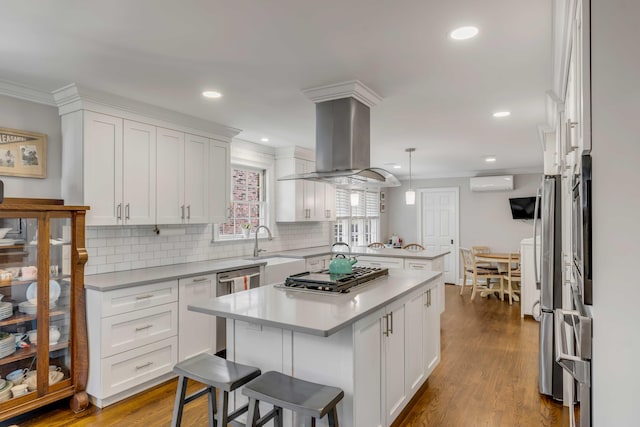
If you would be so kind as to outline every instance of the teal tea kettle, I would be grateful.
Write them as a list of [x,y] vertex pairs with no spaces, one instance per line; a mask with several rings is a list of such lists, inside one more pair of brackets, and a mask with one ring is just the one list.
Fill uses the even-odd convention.
[[[329,262],[329,274],[351,274],[353,271],[352,267],[358,260],[354,258],[348,258],[343,254],[338,254]],[[349,255],[350,253],[350,249],[349,245],[343,242],[336,242],[331,246],[342,245],[346,245],[349,249]]]

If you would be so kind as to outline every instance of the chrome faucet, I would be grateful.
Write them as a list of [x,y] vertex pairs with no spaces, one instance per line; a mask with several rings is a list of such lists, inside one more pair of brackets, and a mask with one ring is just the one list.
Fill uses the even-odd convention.
[[258,257],[260,252],[264,252],[267,250],[262,249],[258,249],[258,237],[259,231],[262,227],[263,228],[267,231],[268,235],[268,239],[271,240],[273,239],[270,229],[266,226],[265,225],[261,225],[256,228],[255,233],[255,241],[253,255],[254,257]]

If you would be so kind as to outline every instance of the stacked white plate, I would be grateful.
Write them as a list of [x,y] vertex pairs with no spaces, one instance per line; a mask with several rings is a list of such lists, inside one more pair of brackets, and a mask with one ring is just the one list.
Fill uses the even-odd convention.
[[8,356],[14,353],[16,350],[15,338],[14,338],[13,334],[6,333],[4,332],[0,332],[0,358]]
[[[25,314],[34,315],[37,313],[37,305],[32,303],[28,301],[24,301],[18,304],[18,311]],[[51,310],[55,309],[56,305],[54,300],[53,302],[50,302],[49,309]]]
[[5,319],[12,316],[13,314],[13,307],[12,303],[8,302],[0,302],[0,320]]
[[4,385],[0,388],[0,402],[4,402],[10,399],[11,397],[11,389],[13,385],[14,384],[10,381],[6,381]]

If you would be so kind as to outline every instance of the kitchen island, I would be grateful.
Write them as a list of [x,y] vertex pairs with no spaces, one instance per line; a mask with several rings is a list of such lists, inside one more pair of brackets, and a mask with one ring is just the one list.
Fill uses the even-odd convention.
[[[400,270],[390,269],[388,276],[380,277],[351,289],[348,293],[319,293],[302,290],[283,289],[274,284],[189,305],[189,310],[227,318],[227,358],[233,361],[259,367],[263,372],[273,370],[304,379],[342,388],[346,395],[337,408],[341,426],[365,427],[390,425],[425,381],[440,360],[440,319],[435,289],[442,272]],[[301,425],[290,412],[285,411],[285,426]],[[240,393],[236,393],[234,404],[240,405],[244,400]],[[324,419],[318,425],[327,425]]]

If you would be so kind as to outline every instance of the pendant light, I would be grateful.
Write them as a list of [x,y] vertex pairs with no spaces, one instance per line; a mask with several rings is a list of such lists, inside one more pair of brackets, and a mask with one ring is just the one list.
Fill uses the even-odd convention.
[[407,148],[405,151],[409,153],[409,189],[405,193],[405,199],[406,205],[415,205],[415,199],[416,195],[415,191],[412,186],[412,174],[411,155],[415,150],[415,148]]

